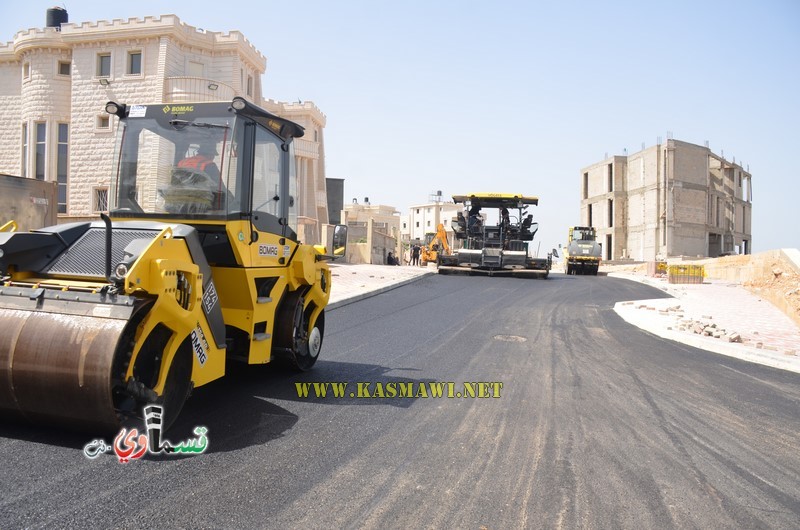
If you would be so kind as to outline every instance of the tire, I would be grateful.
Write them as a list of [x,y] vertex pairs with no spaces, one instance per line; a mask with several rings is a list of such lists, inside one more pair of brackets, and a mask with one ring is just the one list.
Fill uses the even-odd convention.
[[313,325],[310,321],[313,305],[306,305],[304,296],[299,292],[292,292],[284,301],[278,312],[276,324],[276,338],[277,354],[279,358],[294,369],[300,371],[307,371],[315,364],[320,352],[324,333],[325,316],[322,310]]
[[191,379],[193,361],[191,345],[188,338],[177,351],[170,367],[165,385],[164,392],[161,397],[160,403],[163,408],[162,425],[162,432],[167,431],[177,419],[191,393],[193,386]]
[[316,362],[320,353],[324,334],[324,328],[325,318],[323,309],[312,326],[305,311],[298,306],[301,314],[300,325],[295,327],[294,333],[295,337],[294,340],[295,346],[292,352],[292,364],[298,371],[306,371],[312,368]]

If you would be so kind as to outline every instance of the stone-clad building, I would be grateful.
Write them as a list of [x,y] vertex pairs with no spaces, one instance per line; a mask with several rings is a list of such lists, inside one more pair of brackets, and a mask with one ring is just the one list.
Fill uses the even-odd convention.
[[668,138],[665,144],[659,144],[627,156],[614,156],[581,169],[581,224],[596,227],[604,259],[631,258],[635,260],[649,261],[675,256],[699,256],[716,257],[723,254],[750,254],[752,250],[752,197],[751,174],[739,165],[711,152],[709,148]]
[[304,191],[299,199],[300,237],[308,243],[317,243],[328,218],[325,184],[323,137],[326,117],[312,102],[284,103],[262,99],[261,77],[266,71],[266,58],[239,32],[211,32],[189,26],[174,15],[123,20],[67,23],[66,11],[55,8],[47,11],[48,27],[20,31],[7,44],[0,44],[0,161],[0,172],[59,183],[58,203],[59,223],[95,217],[106,208],[113,162],[116,121],[103,111],[106,101],[139,102],[230,101],[235,95],[244,97],[274,113],[296,121],[306,128],[306,135],[295,142],[300,190]]

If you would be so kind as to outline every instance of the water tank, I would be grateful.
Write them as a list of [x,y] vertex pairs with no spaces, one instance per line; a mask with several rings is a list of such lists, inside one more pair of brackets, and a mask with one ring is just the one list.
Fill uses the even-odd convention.
[[56,6],[51,8],[47,9],[46,16],[46,27],[52,27],[60,29],[60,25],[68,22],[68,15],[67,11],[63,8]]

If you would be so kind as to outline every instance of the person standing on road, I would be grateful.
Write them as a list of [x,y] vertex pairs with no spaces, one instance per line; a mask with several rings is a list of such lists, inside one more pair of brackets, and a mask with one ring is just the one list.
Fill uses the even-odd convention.
[[411,265],[418,266],[419,264],[420,251],[420,247],[418,244],[414,244],[411,251]]

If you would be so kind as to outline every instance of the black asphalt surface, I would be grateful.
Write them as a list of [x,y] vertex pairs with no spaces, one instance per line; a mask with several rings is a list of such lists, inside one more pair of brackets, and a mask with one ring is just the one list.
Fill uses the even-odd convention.
[[[616,301],[655,298],[664,293],[640,284],[607,277],[569,277],[554,273],[548,280],[437,276],[328,312],[322,356],[313,370],[300,375],[270,367],[239,368],[222,380],[196,390],[168,439],[183,440],[199,425],[208,427],[209,451],[195,456],[150,456],[121,465],[111,453],[88,460],[82,446],[97,436],[2,422],[0,436],[0,527],[245,528],[635,528],[800,528],[800,376],[731,359],[661,339],[628,325],[611,310]],[[503,383],[467,387],[498,397],[357,397],[361,382],[361,393],[418,388],[430,382],[452,383],[451,392],[466,392],[465,383]],[[295,382],[348,382],[345,397],[298,397]]]

